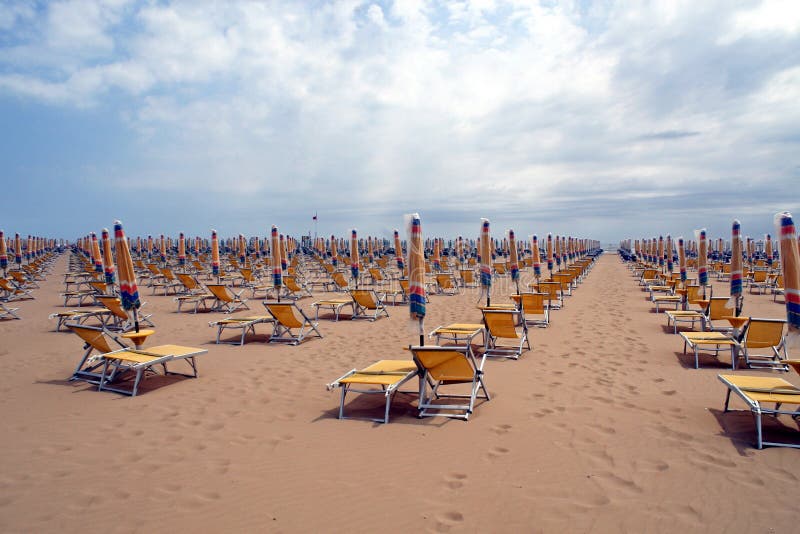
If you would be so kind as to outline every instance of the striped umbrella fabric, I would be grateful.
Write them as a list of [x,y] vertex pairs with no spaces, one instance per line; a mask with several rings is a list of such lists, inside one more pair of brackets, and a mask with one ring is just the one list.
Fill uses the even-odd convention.
[[219,247],[219,243],[217,234],[216,230],[212,229],[211,232],[211,237],[212,271],[212,275],[219,277],[220,275],[220,264]]
[[480,240],[481,254],[480,275],[480,281],[482,289],[487,292],[487,302],[492,280],[492,254],[491,249],[490,220],[483,218],[481,223]]
[[678,237],[678,245],[679,267],[680,272],[681,282],[685,285],[687,278],[687,266],[685,250],[684,241],[684,237]]
[[433,255],[431,260],[432,266],[435,272],[441,271],[441,261],[440,240],[435,237],[433,247]]
[[663,269],[665,265],[665,245],[663,236],[658,236],[658,252],[657,250],[658,257],[658,263],[659,267]]
[[424,282],[425,272],[425,264],[420,215],[416,213],[406,216],[408,222],[407,226],[408,234],[408,258],[409,304],[410,320],[418,322],[419,327],[420,345],[424,345],[424,318],[426,314],[426,299]]
[[706,286],[708,283],[707,260],[707,253],[708,255],[706,229],[702,229],[696,232],[696,238],[698,242],[698,283],[702,286]]
[[91,236],[92,257],[94,265],[94,271],[100,273],[104,273],[102,257],[100,251],[98,240],[96,234],[92,231]]
[[331,235],[330,241],[331,263],[336,269],[338,263],[338,259],[336,241],[335,236]]
[[739,220],[734,220],[732,226],[731,249],[732,248],[730,282],[730,295],[729,306],[734,304],[737,316],[741,313],[743,290],[743,276],[742,253],[741,226]]
[[509,263],[509,268],[512,281],[518,282],[520,277],[519,268],[517,245],[513,229],[508,230],[508,238],[510,254]]
[[541,256],[539,248],[538,238],[535,234],[532,237],[533,268],[535,277],[539,279],[541,275]]
[[15,233],[14,245],[15,257],[15,263],[21,266],[22,262],[22,256],[21,241],[19,233]]
[[567,256],[566,243],[566,239],[563,235],[561,238],[561,249],[562,261],[564,265],[565,269],[567,266]]
[[765,250],[766,260],[767,266],[771,268],[773,265],[773,247],[771,235],[767,234],[765,237]]
[[554,238],[554,257],[556,265],[560,271],[561,263],[561,239],[557,234]]
[[784,287],[788,327],[787,340],[786,344],[792,354],[796,354],[800,344],[800,255],[798,251],[798,240],[792,216],[789,212],[782,212],[775,215],[775,223],[779,237],[779,247],[784,279]]
[[5,272],[8,266],[8,259],[6,243],[4,233],[1,229],[0,231],[0,266],[3,270],[5,276]]
[[397,266],[401,273],[403,272],[405,267],[402,249],[402,246],[398,229],[395,229],[393,233],[394,235],[394,242],[395,254]]
[[184,233],[180,231],[178,242],[178,264],[182,267],[186,265],[186,242]]
[[463,236],[459,235],[456,241],[456,255],[459,265],[463,264],[464,258]]
[[103,247],[103,260],[105,271],[104,270],[105,278],[105,282],[109,289],[114,283],[114,277],[115,269],[112,254],[109,229],[105,228],[101,232]]
[[283,271],[288,271],[288,239],[283,234],[279,234],[279,241],[280,245],[279,247],[281,266]]
[[673,257],[673,244],[672,240],[671,235],[667,235],[666,242],[666,248],[665,252],[667,265],[667,273],[672,274],[674,268]]
[[548,270],[552,273],[553,268],[554,264],[553,257],[553,243],[552,234],[548,233],[546,245],[547,266]]
[[167,259],[167,248],[165,236],[161,233],[159,242],[160,258],[161,263],[166,263]]
[[271,245],[273,252],[271,259],[273,285],[279,297],[280,288],[282,285],[282,258],[280,242],[280,237],[277,226],[273,225],[271,228]]
[[239,234],[238,239],[238,251],[240,266],[245,268],[246,260],[246,245],[245,238],[243,234]]
[[356,229],[352,229],[351,234],[350,250],[351,262],[351,276],[356,284],[357,285],[359,275],[360,265],[357,231]]
[[135,324],[135,330],[139,332],[138,319],[135,311],[141,306],[135,274],[127,240],[121,222],[117,220],[114,224],[116,256],[117,269],[118,273],[119,283],[120,298],[123,309],[133,311]]

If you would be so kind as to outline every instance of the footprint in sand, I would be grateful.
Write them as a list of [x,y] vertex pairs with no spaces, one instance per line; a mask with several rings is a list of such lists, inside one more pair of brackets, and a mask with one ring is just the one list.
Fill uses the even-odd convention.
[[466,482],[467,476],[466,474],[458,473],[449,473],[451,474],[445,475],[444,480],[446,487],[453,490],[458,489],[464,486]]
[[507,424],[500,424],[492,427],[490,430],[495,433],[499,435],[505,434],[509,432],[511,430],[512,426],[513,425]]
[[511,450],[503,447],[492,447],[487,454],[490,460],[498,458],[510,452]]

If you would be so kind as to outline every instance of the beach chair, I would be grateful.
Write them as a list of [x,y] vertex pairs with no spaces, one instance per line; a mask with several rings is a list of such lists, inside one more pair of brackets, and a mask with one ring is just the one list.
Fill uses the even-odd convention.
[[471,345],[476,336],[483,333],[483,345],[486,342],[484,325],[475,323],[455,323],[444,326],[439,326],[429,333],[429,337],[434,338],[437,345],[440,345],[442,338],[457,345]]
[[22,271],[14,270],[10,270],[7,274],[11,276],[19,289],[34,289],[40,287],[32,277]]
[[6,278],[0,278],[0,301],[9,302],[19,300],[31,300],[35,298],[29,289],[27,289],[20,287]]
[[206,287],[215,298],[210,311],[222,311],[226,313],[232,313],[239,309],[251,309],[247,305],[247,299],[241,299],[239,294],[235,294],[227,286],[220,284],[207,284]]
[[[745,326],[740,345],[745,362],[748,367],[755,368],[764,367],[788,372],[788,367],[785,362],[788,358],[785,342],[784,329],[787,320],[779,319],[751,318]],[[767,349],[767,354],[756,354],[757,349]]]
[[[763,437],[762,416],[767,415],[775,416],[776,420],[779,415],[790,415],[797,421],[800,416],[800,388],[781,378],[771,377],[720,374],[718,378],[727,388],[723,413],[742,410],[733,410],[729,408],[731,393],[734,393],[745,402],[754,418],[756,427],[756,448],[761,449],[765,446],[800,448],[800,442],[796,443],[765,441]],[[795,410],[780,409],[784,405],[794,406]],[[774,408],[769,407],[768,404],[774,404]],[[800,366],[800,361],[795,362]]]
[[[265,301],[263,304],[269,313],[274,318],[273,331],[268,342],[286,342],[293,345],[296,345],[302,342],[309,336],[314,334],[320,338],[323,337],[317,327],[317,323],[312,321],[298,305],[294,302]],[[292,331],[297,329],[297,334]]]
[[[522,353],[524,345],[531,351],[526,321],[519,321],[519,331],[517,325],[520,312],[515,310],[503,309],[484,309],[482,311],[486,330],[485,355],[491,357],[502,357],[514,359],[518,359]],[[511,346],[499,344],[500,340],[511,340],[515,343]]]
[[183,287],[183,285],[174,274],[171,268],[160,268],[161,278],[153,282],[152,287],[152,294],[155,294],[158,289],[164,290],[164,297],[170,292],[177,294],[179,288]]
[[120,349],[128,349],[127,345],[120,340],[115,334],[102,327],[66,323],[67,327],[84,341],[84,352],[69,380],[83,380],[98,385],[103,373],[97,370],[103,367],[102,355]]
[[459,271],[463,287],[468,288],[473,288],[478,287],[478,285],[474,275],[474,270],[470,269],[460,269]]
[[752,277],[749,282],[748,287],[751,294],[755,292],[757,294],[761,294],[765,293],[768,286],[767,277],[768,279],[768,270],[758,269],[752,272]]
[[733,329],[724,317],[734,316],[736,312],[735,306],[729,304],[729,297],[712,297],[709,301],[705,321],[705,329],[709,331],[714,331],[728,333],[732,333]]
[[699,369],[699,356],[698,352],[700,348],[707,349],[714,352],[714,356],[718,358],[720,352],[726,348],[730,348],[731,360],[731,369],[735,371],[736,367],[737,353],[739,345],[736,339],[721,332],[715,331],[705,331],[703,332],[680,332],[680,336],[684,339],[684,345],[683,354],[686,354],[687,347],[693,350],[695,361],[695,369]]
[[[259,324],[270,324],[274,322],[274,317],[267,315],[260,316],[228,317],[214,321],[209,322],[209,326],[217,326],[216,344],[222,344],[243,345],[245,341],[245,337],[248,332],[255,335],[255,326]],[[227,329],[241,330],[241,335],[239,340],[227,341],[221,341],[222,332]]]
[[547,281],[530,284],[536,291],[547,295],[549,309],[560,309],[563,305],[563,301],[561,285],[559,282]]
[[6,306],[0,301],[0,320],[11,319],[22,319],[16,312],[20,309],[18,308],[11,308]]
[[547,300],[548,295],[543,293],[531,292],[524,292],[519,295],[519,302],[521,313],[521,320],[525,321],[525,324],[543,327],[549,326],[549,306]]
[[315,309],[315,321],[319,321],[319,314],[320,308],[329,309],[335,316],[334,320],[338,322],[341,310],[348,305],[351,311],[351,317],[355,312],[355,302],[352,298],[323,299],[315,302],[310,305]]
[[376,267],[370,267],[368,270],[372,285],[382,286],[389,282],[387,278],[381,269]]
[[459,294],[458,283],[452,272],[442,272],[435,275],[436,287],[436,292],[437,294],[453,296]]
[[294,299],[313,296],[311,292],[307,287],[299,282],[296,276],[283,276],[284,296]]
[[345,277],[344,273],[340,271],[336,271],[331,274],[331,281],[325,285],[325,290],[330,291],[336,291],[343,292],[349,290],[349,283]]
[[95,318],[99,320],[100,326],[104,326],[109,318],[111,318],[112,313],[109,309],[105,308],[86,309],[82,310],[78,309],[56,312],[49,315],[48,319],[52,320],[56,318],[57,322],[56,331],[59,332],[66,323],[81,324],[85,323],[87,320]]
[[[123,309],[119,298],[110,296],[98,296],[97,299],[101,305],[111,312],[109,319],[105,321],[105,326],[110,329],[125,332],[135,327],[133,320],[129,315],[126,310]],[[154,327],[154,323],[150,320],[151,314],[143,314],[140,308],[137,312],[137,317],[140,325]],[[147,303],[142,302],[142,307]]]
[[[363,419],[388,424],[391,402],[401,386],[419,374],[419,369],[413,360],[381,360],[360,370],[352,369],[325,387],[330,391],[336,388],[341,388],[339,415],[339,419]],[[383,418],[370,418],[350,417],[344,415],[345,397],[350,392],[372,395],[383,395],[385,399],[385,405]],[[417,390],[412,393],[417,394]]]
[[[703,326],[707,311],[707,305],[704,309],[691,310],[687,309],[677,310],[668,310],[664,312],[667,319],[667,326],[673,325],[673,333],[677,333],[678,322],[689,322],[693,330],[695,322],[699,322]],[[699,292],[701,287],[697,285],[688,285],[686,288],[686,295],[682,303],[685,308],[688,303],[697,303],[700,297]]]
[[349,291],[354,304],[354,311],[351,319],[367,319],[374,321],[382,316],[389,317],[388,310],[376,292],[371,289],[354,289]]
[[[490,401],[490,396],[485,386],[483,369],[486,358],[485,354],[477,359],[470,347],[471,346],[413,346],[409,347],[420,374],[419,385],[418,417],[433,417],[437,416],[462,419],[466,421],[473,412],[476,400],[480,398]],[[468,392],[458,392],[459,385],[468,385]],[[466,399],[466,403],[460,404],[450,403],[454,399]]]

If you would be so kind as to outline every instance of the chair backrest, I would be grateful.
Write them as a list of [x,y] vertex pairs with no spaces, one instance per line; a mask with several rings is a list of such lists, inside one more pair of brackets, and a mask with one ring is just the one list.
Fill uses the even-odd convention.
[[539,292],[544,293],[548,296],[550,300],[559,300],[559,292],[561,288],[561,284],[558,282],[539,282],[537,288]]
[[691,302],[700,299],[700,287],[702,286],[696,285],[689,285],[686,287],[687,291],[686,298],[687,302]]
[[728,306],[729,297],[711,297],[709,304],[709,309],[708,316],[709,320],[717,320],[727,316],[735,315],[735,308]]
[[150,272],[155,275],[161,275],[157,265],[155,264],[147,264],[147,267]]
[[657,273],[657,269],[647,268],[643,271],[641,278],[644,279],[653,279]]
[[453,289],[454,285],[452,279],[452,273],[437,273],[436,276],[436,280],[439,287],[443,289]]
[[413,346],[409,348],[420,371],[427,371],[431,378],[437,381],[448,381],[453,382],[462,381],[469,382],[474,379],[476,371],[474,363],[470,358],[470,348],[459,346]]
[[101,296],[96,297],[99,302],[110,311],[117,317],[123,320],[128,320],[129,318],[128,314],[122,307],[120,299],[112,296]]
[[378,268],[369,268],[369,272],[371,277],[376,281],[381,281],[385,280],[381,272]]
[[192,276],[184,273],[176,273],[176,275],[179,280],[184,286],[188,290],[192,290],[199,289],[200,285]]
[[235,301],[233,296],[225,285],[217,284],[207,284],[206,286],[216,298],[223,302],[230,303]]
[[111,346],[103,330],[99,328],[72,324],[67,324],[67,326],[93,348],[103,354],[111,352],[114,350]]
[[175,281],[176,277],[172,269],[168,267],[165,267],[160,269],[162,274],[166,280],[171,281]]
[[549,296],[543,293],[524,292],[520,294],[520,302],[523,313],[530,314],[544,314],[545,310],[545,298]]
[[295,276],[284,276],[282,280],[285,287],[293,292],[297,292],[302,291],[302,289],[297,282]]
[[272,302],[264,302],[264,305],[277,321],[283,326],[287,328],[299,328],[303,326],[304,321],[298,319],[294,311],[296,307],[294,303]]
[[496,337],[510,339],[517,339],[520,337],[515,326],[515,320],[516,312],[512,310],[483,309],[484,322],[491,336]]
[[743,342],[747,348],[755,348],[776,347],[780,345],[783,339],[784,332],[785,320],[781,319],[750,318],[745,331]]
[[340,271],[334,271],[331,276],[334,282],[338,288],[343,289],[347,288],[349,284],[345,278],[343,273]]
[[761,283],[766,281],[767,274],[767,270],[757,270],[753,272],[753,281],[757,283]]
[[403,293],[406,297],[409,295],[409,280],[406,278],[401,278],[399,281],[400,286]]
[[253,276],[253,270],[249,268],[240,268],[239,270],[245,282],[254,282],[255,280]]
[[474,271],[471,269],[461,269],[460,271],[461,277],[465,284],[473,284],[474,282]]
[[360,306],[367,309],[374,310],[378,308],[379,306],[377,297],[374,291],[369,289],[355,289],[350,291],[350,293],[354,301]]

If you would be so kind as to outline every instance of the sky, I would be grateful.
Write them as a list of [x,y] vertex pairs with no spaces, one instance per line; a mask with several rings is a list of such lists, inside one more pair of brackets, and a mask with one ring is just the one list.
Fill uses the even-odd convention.
[[756,236],[773,231],[773,214],[785,210],[800,214],[800,2],[793,0],[538,1],[534,0],[390,1],[181,1],[77,0],[40,2],[11,0],[0,3],[0,150],[3,199],[0,229],[71,239],[122,220],[129,235],[169,233],[266,235],[274,223],[287,233],[384,235],[403,225],[403,213],[419,212],[425,236],[478,236],[481,216],[491,220],[494,234],[512,227],[518,235],[567,234],[617,243],[622,238],[689,235],[704,226],[711,236],[729,236],[732,219],[741,219],[743,234]]

